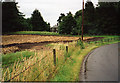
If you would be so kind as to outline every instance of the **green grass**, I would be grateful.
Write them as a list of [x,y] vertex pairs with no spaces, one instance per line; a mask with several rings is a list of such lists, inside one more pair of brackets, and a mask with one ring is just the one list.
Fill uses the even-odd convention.
[[22,51],[23,52],[19,52],[7,54],[2,54],[2,66],[3,68],[11,65],[15,63],[13,62],[20,60],[18,61],[22,61],[24,57],[29,58],[30,56],[34,56],[35,55],[34,52]]
[[86,57],[87,53],[88,53],[93,49],[97,47],[98,46],[93,45],[95,46],[91,45],[88,45],[90,46],[84,49],[80,49],[82,48],[79,46],[71,48],[73,50],[70,50],[68,54],[65,54],[66,57],[67,55],[67,62],[66,60],[65,64],[60,65],[60,68],[56,76],[52,79],[50,80],[53,81],[78,81],[79,79],[79,75],[80,69],[82,62],[82,61],[85,55]]
[[[76,45],[78,46],[76,47],[71,48],[75,50],[73,51],[69,51],[69,56],[73,57],[72,58],[71,60],[69,57],[65,64],[61,67],[56,76],[52,79],[50,80],[53,81],[79,81],[79,77],[80,69],[82,65],[82,62],[84,58],[88,53],[94,49],[104,45],[106,45],[120,42],[120,40],[116,39],[117,40],[112,40],[109,42],[105,42],[97,41],[97,43],[93,42],[92,41],[89,45],[87,42],[84,42],[84,45],[85,49],[81,49],[80,46]],[[111,37],[108,36],[108,38],[113,38],[113,36]]]
[[55,45],[50,44],[48,44],[44,46],[48,47],[53,47]]
[[[12,34],[17,35],[15,34],[19,35],[18,34],[26,35],[24,34],[29,35],[45,35],[58,36],[68,36],[77,37],[81,37],[81,35],[74,35],[68,34],[68,35],[56,33],[57,32],[53,32],[41,31],[19,31],[15,32],[5,33],[7,35]],[[91,35],[84,35],[84,37],[120,37],[120,36],[114,35],[97,35],[99,36],[94,35],[90,36]]]
[[61,34],[54,32],[40,31],[19,31],[15,32],[5,33],[5,35],[11,35],[9,34],[16,35],[40,35],[53,36],[68,36],[79,37],[81,35],[69,35]]
[[52,32],[42,31],[19,31],[15,32],[7,33],[8,34],[25,34],[38,35],[59,35],[59,33]]
[[[69,34],[65,35],[66,34],[60,34],[55,32],[41,31],[16,31],[18,32],[14,32],[4,33],[4,35],[12,35],[10,34],[15,35],[44,35],[48,36],[46,35],[53,36],[68,36],[77,37],[81,37],[81,35],[73,35]],[[87,35],[83,36],[85,37],[89,36]]]
[[101,35],[95,36],[97,35],[93,35],[88,37],[105,37],[109,38],[114,37],[120,37],[120,36],[116,35]]

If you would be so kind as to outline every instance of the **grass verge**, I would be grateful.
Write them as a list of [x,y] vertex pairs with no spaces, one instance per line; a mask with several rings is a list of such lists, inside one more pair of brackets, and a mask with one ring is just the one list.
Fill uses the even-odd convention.
[[26,57],[27,59],[31,56],[34,56],[36,54],[33,52],[26,51],[22,51],[20,52],[13,53],[7,54],[2,54],[2,65],[3,69],[5,67],[11,66],[10,65],[14,64],[14,62],[19,61],[17,60],[22,61],[22,59]]
[[[9,81],[7,80],[14,81],[78,81],[79,79],[80,67],[81,69],[82,62],[85,56],[92,50],[103,45],[115,43],[120,42],[118,39],[118,37],[107,37],[106,38],[99,41],[91,42],[90,43],[86,42],[82,43],[77,42],[63,43],[55,43],[47,45],[45,46],[50,46],[54,49],[56,49],[56,66],[54,66],[53,53],[53,51],[51,50],[42,50],[38,52],[32,53],[34,54],[27,52],[29,53],[24,52],[26,53],[20,52],[21,53],[16,53],[5,55],[1,58],[3,58],[3,65],[7,65],[10,63],[14,64],[6,69],[3,68],[3,81]],[[66,46],[68,46],[68,52],[66,52]],[[21,57],[25,56],[24,57],[24,58]],[[24,60],[23,61],[23,62],[20,61]],[[15,79],[12,79],[13,78]]]
[[[85,49],[80,49],[80,47],[79,46],[71,48],[74,50],[74,51],[70,53],[70,55],[72,59],[68,58],[70,60],[66,60],[68,61],[61,67],[56,76],[52,79],[50,80],[53,81],[79,81],[80,67],[81,69],[82,63],[82,62],[84,58],[88,53],[94,49],[104,45],[116,43],[120,42],[118,39],[114,40],[109,41],[111,42],[106,42],[105,43],[104,38],[102,42],[100,41],[90,42],[90,44],[89,44],[86,42],[84,42]],[[107,38],[105,38],[105,40],[111,38],[109,37]]]

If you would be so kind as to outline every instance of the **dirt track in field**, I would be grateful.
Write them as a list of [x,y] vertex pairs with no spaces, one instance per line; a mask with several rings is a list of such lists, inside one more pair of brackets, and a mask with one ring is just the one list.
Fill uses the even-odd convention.
[[[79,39],[79,37],[71,37],[57,36],[48,36],[34,35],[3,35],[2,38],[2,44],[1,42],[2,47],[2,51],[4,54],[18,51],[29,49],[33,49],[37,50],[44,49],[49,49],[51,48],[44,46],[50,43],[66,42],[70,42],[75,41]],[[89,40],[87,41],[97,40],[101,38],[86,37],[84,37],[84,41],[85,41]]]

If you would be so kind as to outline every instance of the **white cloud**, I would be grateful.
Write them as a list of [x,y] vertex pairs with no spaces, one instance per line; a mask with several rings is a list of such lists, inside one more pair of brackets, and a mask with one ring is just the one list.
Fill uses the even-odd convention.
[[[57,22],[58,17],[59,19],[60,13],[68,13],[70,10],[74,15],[75,13],[75,12],[81,9],[82,9],[82,0],[17,0],[19,6],[20,6],[19,10],[27,16],[25,17],[30,17],[32,13],[35,9],[38,9],[41,13],[41,14],[43,17],[45,21],[50,22],[51,26],[55,25]],[[91,0],[92,2],[96,4],[98,0]],[[86,3],[86,0],[85,1]]]

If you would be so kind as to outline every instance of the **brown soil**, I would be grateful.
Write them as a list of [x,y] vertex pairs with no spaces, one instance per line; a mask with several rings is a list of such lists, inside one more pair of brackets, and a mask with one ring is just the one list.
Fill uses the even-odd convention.
[[95,37],[93,38],[86,39],[83,41],[88,41],[86,42],[91,41],[97,41],[103,39],[105,37]]
[[[18,51],[27,50],[25,49],[30,50],[39,50],[43,49],[47,50],[50,49],[50,46],[44,46],[50,43],[51,43],[65,42],[63,43],[69,42],[76,41],[80,38],[78,37],[65,37],[61,36],[63,37],[59,36],[48,36],[32,35],[7,35],[5,36],[6,35],[2,36],[2,45],[1,43],[2,47],[2,51],[4,54]],[[101,39],[101,38],[86,37],[85,36],[84,41],[95,41]]]

